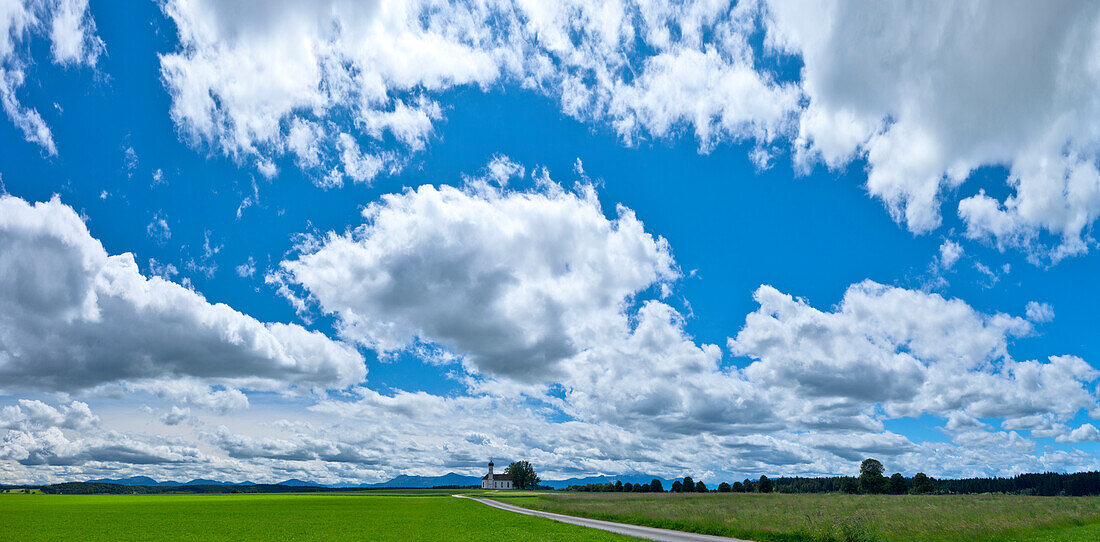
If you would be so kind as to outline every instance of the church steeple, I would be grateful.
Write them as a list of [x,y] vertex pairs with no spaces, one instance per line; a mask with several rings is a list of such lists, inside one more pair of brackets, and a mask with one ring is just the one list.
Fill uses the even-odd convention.
[[491,483],[492,482],[494,478],[493,479],[494,464],[492,459],[491,458],[488,464],[488,479]]

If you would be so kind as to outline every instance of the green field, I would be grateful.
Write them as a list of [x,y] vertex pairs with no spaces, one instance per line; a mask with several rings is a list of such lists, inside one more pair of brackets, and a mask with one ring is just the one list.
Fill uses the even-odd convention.
[[[469,500],[453,498],[448,490],[375,490],[353,494],[93,495],[0,494],[0,540],[547,540],[633,540],[626,537],[494,509]],[[924,496],[704,494],[625,494],[494,492],[466,492],[540,510],[660,527],[768,541],[957,541],[966,540],[1040,542],[1100,540],[1100,497],[1033,497],[1000,495]]]
[[944,541],[1002,541],[1039,542],[1100,540],[1100,497],[1037,497],[1005,495],[917,496],[812,494],[658,494],[556,493],[537,496],[497,497],[501,501],[530,508],[572,515],[681,530],[767,541],[888,541],[893,542]]
[[0,495],[0,541],[77,540],[87,541],[144,540],[432,540],[478,541],[513,540],[561,541],[582,540],[617,541],[633,539],[604,532],[498,510],[470,500],[454,498],[440,491],[430,496],[301,494],[181,495]]

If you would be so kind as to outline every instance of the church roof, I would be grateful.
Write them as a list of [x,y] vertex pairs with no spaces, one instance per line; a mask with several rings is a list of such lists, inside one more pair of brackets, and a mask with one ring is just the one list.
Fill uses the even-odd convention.
[[[493,481],[512,481],[512,475],[508,474],[493,474]],[[483,480],[487,480],[489,475],[487,474],[481,478]]]

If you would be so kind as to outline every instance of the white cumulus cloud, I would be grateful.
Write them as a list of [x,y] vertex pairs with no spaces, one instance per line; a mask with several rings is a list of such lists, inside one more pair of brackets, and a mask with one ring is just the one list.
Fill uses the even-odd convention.
[[774,386],[793,400],[820,401],[821,408],[851,408],[851,401],[881,405],[889,416],[918,416],[923,413],[945,416],[960,412],[977,417],[1016,417],[1048,412],[1065,420],[1097,403],[1090,387],[1100,373],[1075,356],[1052,356],[1046,361],[1014,361],[1007,351],[1011,339],[1033,332],[1029,321],[1003,314],[982,314],[959,299],[946,299],[937,294],[908,290],[867,281],[851,286],[835,311],[828,313],[765,285],[754,296],[762,307],[746,318],[746,325],[728,345],[734,353],[756,359],[744,372],[753,382]]
[[115,382],[195,377],[214,383],[279,390],[288,386],[338,388],[361,382],[366,373],[362,358],[353,348],[293,324],[262,323],[223,304],[210,304],[200,294],[158,277],[143,277],[130,253],[109,256],[74,210],[55,199],[33,204],[5,195],[0,198],[0,308],[0,386],[8,389],[78,390]]
[[1044,323],[1052,321],[1054,318],[1054,312],[1052,306],[1046,303],[1041,303],[1034,301],[1029,301],[1026,306],[1026,315],[1029,321],[1040,323]]
[[837,168],[858,156],[867,159],[869,193],[885,202],[893,216],[914,232],[927,232],[940,225],[940,208],[945,192],[961,187],[973,171],[982,166],[1004,165],[1012,194],[1002,201],[971,190],[957,208],[971,238],[993,238],[999,245],[1038,249],[1036,238],[1044,232],[1055,236],[1055,246],[1046,249],[1053,260],[1088,250],[1088,230],[1100,212],[1100,177],[1096,170],[1099,102],[1094,91],[1100,78],[1096,65],[1100,58],[1100,9],[1092,2],[1068,2],[1057,6],[1018,2],[915,4],[845,1],[805,3],[769,0],[767,29],[770,45],[803,58],[801,86],[808,104],[800,112],[796,149],[802,161],[820,160]]
[[553,184],[537,191],[513,191],[475,182],[466,188],[424,186],[398,194],[387,195],[364,210],[365,223],[347,233],[326,235],[318,247],[280,265],[287,281],[302,286],[323,311],[338,316],[340,336],[383,352],[406,348],[418,340],[440,344],[463,356],[474,367],[489,374],[516,376],[552,372],[560,362],[587,347],[592,337],[618,318],[622,307],[638,291],[678,276],[666,241],[647,233],[631,210],[620,207],[616,218],[606,218],[591,186],[572,192]]
[[[504,82],[534,90],[556,99],[566,113],[581,119],[609,122],[627,142],[646,134],[668,136],[683,126],[694,127],[702,149],[724,139],[753,139],[766,144],[783,131],[800,96],[797,89],[756,71],[747,35],[757,14],[753,6],[695,3],[686,9],[645,2],[515,2],[507,0],[457,4],[426,0],[407,0],[366,4],[337,0],[309,3],[186,2],[167,1],[163,9],[179,28],[179,49],[161,57],[161,71],[172,99],[171,117],[194,144],[211,144],[227,155],[252,161],[270,170],[272,158],[291,154],[299,166],[314,171],[318,184],[338,187],[346,176],[359,183],[402,166],[407,153],[422,149],[443,113],[437,95],[453,87],[487,87]],[[341,115],[352,117],[354,129],[339,120]],[[391,141],[401,150],[386,150]]]

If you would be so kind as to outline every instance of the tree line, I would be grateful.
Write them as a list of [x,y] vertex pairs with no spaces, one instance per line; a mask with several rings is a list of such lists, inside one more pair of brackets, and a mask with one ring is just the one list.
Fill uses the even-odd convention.
[[871,458],[862,462],[859,477],[846,476],[821,478],[786,477],[775,479],[776,491],[786,493],[826,493],[830,492],[884,494],[963,494],[996,493],[1045,496],[1075,496],[1100,495],[1100,472],[1094,471],[1067,474],[1050,472],[1021,474],[1011,477],[980,477],[957,479],[937,479],[920,472],[909,478],[897,472],[886,478],[881,462]]
[[[937,479],[920,472],[908,477],[896,472],[887,477],[882,463],[875,459],[869,458],[861,462],[859,476],[809,477],[778,477],[773,480],[763,475],[755,482],[749,479],[739,482],[722,482],[713,488],[688,476],[673,482],[667,492],[679,493],[717,492],[724,493],[837,493],[860,494],[964,494],[997,493],[1045,496],[1075,496],[1100,495],[1100,472],[1094,471],[1068,474],[1048,472],[1022,474],[1012,477],[967,478],[959,479]],[[597,492],[626,492],[641,493],[666,492],[660,480],[654,479],[648,484],[617,481],[613,483],[596,483],[568,486],[566,491]]]
[[[756,482],[746,479],[742,482],[735,482],[731,484],[723,482],[713,489],[709,488],[703,481],[696,481],[690,476],[686,476],[681,480],[675,480],[667,492],[676,493],[736,492],[753,492],[768,493],[773,490],[772,482],[764,475]],[[627,492],[642,493],[665,492],[662,481],[655,478],[648,484],[617,481],[613,483],[592,483],[581,485],[571,485],[564,489],[567,491],[594,492]]]

